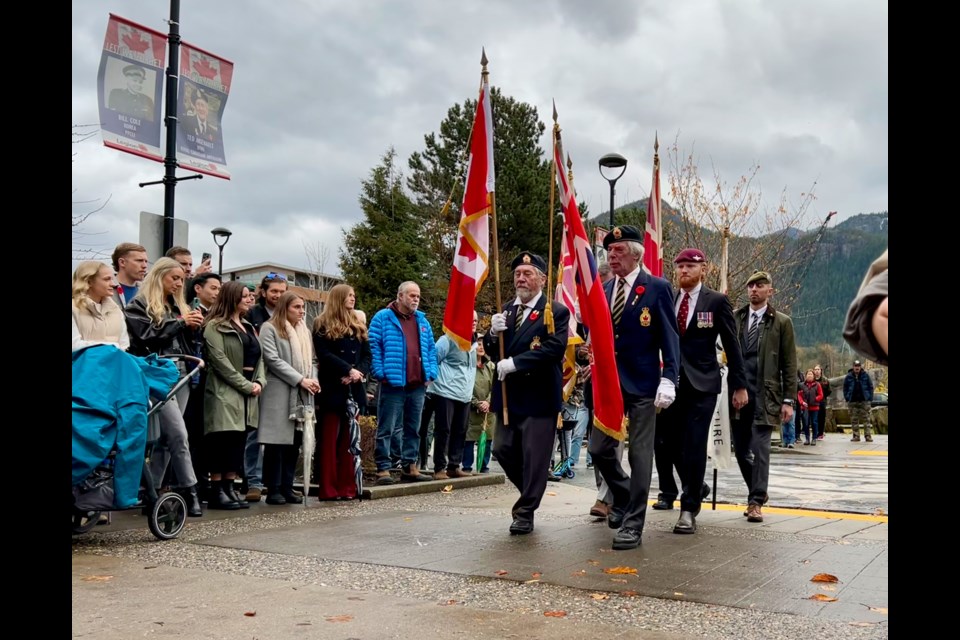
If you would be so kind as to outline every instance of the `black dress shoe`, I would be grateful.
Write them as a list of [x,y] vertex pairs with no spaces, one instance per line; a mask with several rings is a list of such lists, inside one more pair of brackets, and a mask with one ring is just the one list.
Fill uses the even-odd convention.
[[237,509],[248,509],[250,505],[247,502],[245,498],[241,499],[236,492],[234,486],[234,480],[222,480],[222,489],[230,500],[236,502],[238,506],[232,508]]
[[705,483],[703,483],[702,488],[702,496],[701,500],[703,501],[707,499],[711,492],[710,486]]
[[669,500],[665,498],[663,494],[659,494],[656,502],[652,506],[653,509],[658,510],[672,510],[674,507],[674,499]]
[[672,532],[679,534],[691,534],[696,532],[696,526],[695,515],[689,511],[681,511],[680,517]]
[[622,527],[614,537],[612,547],[615,550],[627,550],[637,548],[641,542],[641,531],[630,527]]
[[531,533],[533,531],[534,527],[532,520],[527,520],[515,518],[509,528],[510,535],[523,535]]
[[236,510],[242,507],[235,501],[230,499],[229,497],[221,486],[215,495],[212,496],[208,502],[208,509],[223,510]]
[[281,493],[287,504],[303,504],[303,496],[296,496],[292,491]]
[[607,523],[609,528],[614,529],[620,529],[625,515],[623,510],[615,506],[611,507],[607,516]]

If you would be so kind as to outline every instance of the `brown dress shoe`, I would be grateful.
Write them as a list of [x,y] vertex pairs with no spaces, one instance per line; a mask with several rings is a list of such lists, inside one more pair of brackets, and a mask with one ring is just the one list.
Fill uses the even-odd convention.
[[606,519],[609,514],[610,508],[607,504],[600,500],[597,500],[593,506],[589,509],[589,515],[595,517],[599,518]]
[[[451,478],[461,478],[470,477],[474,474],[464,471],[459,467],[457,468],[448,468],[446,474]],[[436,479],[436,473],[433,478]]]
[[433,477],[420,473],[420,472],[416,464],[412,464],[406,468],[401,470],[400,479],[401,483],[420,482],[430,481],[434,479]]
[[446,471],[441,470],[439,471],[435,471],[433,478],[435,480],[446,480],[450,477]]
[[749,522],[763,522],[763,518],[761,510],[761,506],[758,504],[749,504],[747,511],[747,518]]

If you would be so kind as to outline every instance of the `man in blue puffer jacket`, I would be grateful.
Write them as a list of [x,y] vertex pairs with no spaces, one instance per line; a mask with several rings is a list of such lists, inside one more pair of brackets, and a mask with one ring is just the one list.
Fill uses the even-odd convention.
[[401,482],[429,481],[431,477],[421,474],[417,466],[419,455],[419,428],[427,384],[437,379],[438,367],[433,333],[424,313],[418,311],[420,299],[420,288],[415,282],[407,281],[399,285],[397,299],[374,315],[370,324],[369,336],[372,355],[372,376],[380,382],[380,394],[378,406],[378,424],[376,444],[377,485],[394,484],[390,472],[390,447],[392,432],[402,424]]

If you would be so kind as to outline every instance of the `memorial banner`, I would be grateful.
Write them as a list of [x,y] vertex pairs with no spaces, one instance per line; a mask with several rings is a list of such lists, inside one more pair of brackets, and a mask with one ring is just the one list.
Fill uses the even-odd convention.
[[177,152],[178,165],[182,168],[230,180],[225,158],[222,119],[232,79],[233,63],[183,42],[180,48],[180,80],[178,101]]

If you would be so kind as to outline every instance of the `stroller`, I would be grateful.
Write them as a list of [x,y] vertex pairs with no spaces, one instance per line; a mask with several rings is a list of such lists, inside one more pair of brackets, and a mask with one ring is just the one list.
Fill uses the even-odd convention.
[[[159,411],[166,403],[174,399],[177,393],[205,365],[202,359],[188,355],[169,355],[153,361],[161,365],[171,361],[182,361],[190,369],[185,372],[169,371],[169,367],[160,367],[162,378],[166,383],[155,378],[153,389],[166,388],[173,374],[179,378],[162,399],[158,400],[150,397],[147,402],[146,441],[141,468],[140,487],[137,503],[124,508],[116,508],[115,503],[116,490],[114,482],[119,450],[118,444],[114,443],[106,457],[81,481],[73,486],[72,525],[73,534],[80,535],[90,531],[98,524],[102,513],[119,510],[141,509],[148,518],[148,526],[152,534],[160,540],[169,540],[177,537],[185,525],[187,514],[186,500],[179,494],[171,491],[158,495],[147,463],[160,436]],[[77,465],[76,437],[77,429],[75,418],[74,431],[75,445],[74,464]],[[116,353],[109,353],[113,357],[118,357]],[[134,357],[115,350],[125,356]]]
[[571,479],[575,477],[575,472],[572,467],[575,461],[572,459],[570,450],[571,444],[570,440],[577,423],[576,419],[569,419],[569,411],[566,404],[562,407],[561,416],[561,421],[557,431],[557,438],[559,441],[559,451],[560,455],[559,460],[552,470],[556,480],[563,478]]

